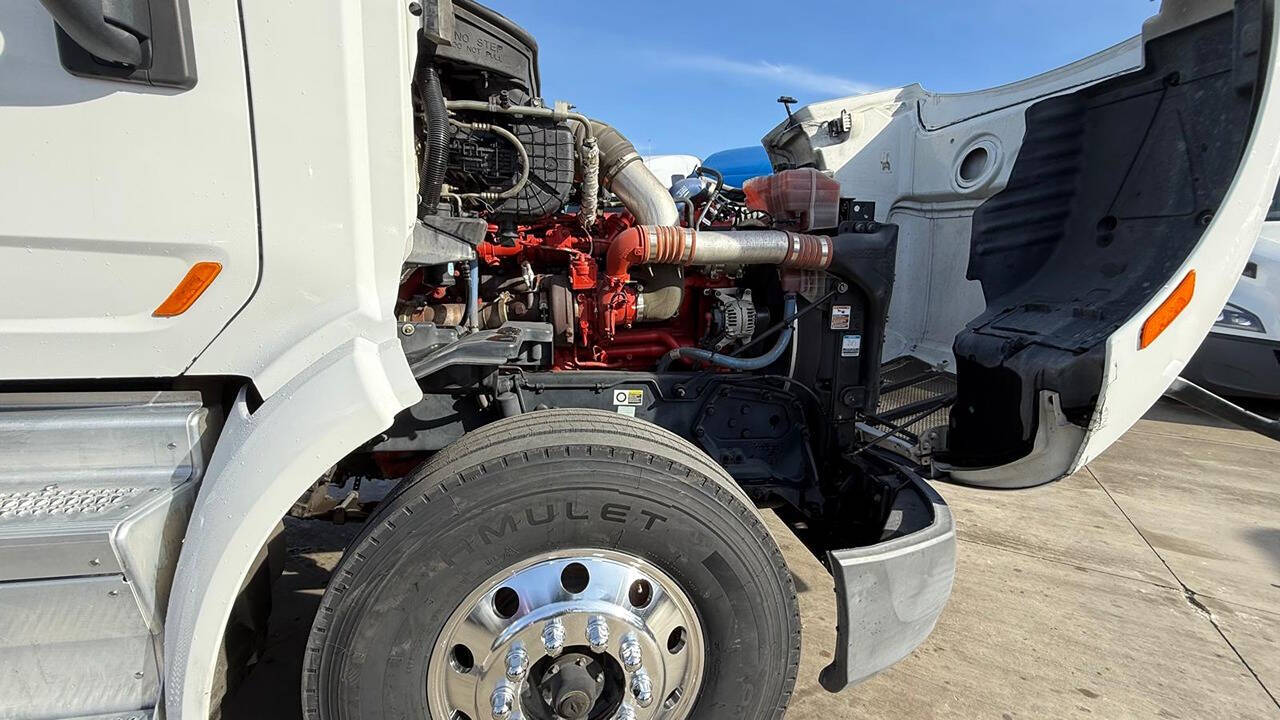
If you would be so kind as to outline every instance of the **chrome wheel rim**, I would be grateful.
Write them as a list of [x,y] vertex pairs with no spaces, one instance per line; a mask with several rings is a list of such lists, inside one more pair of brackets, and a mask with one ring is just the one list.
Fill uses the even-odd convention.
[[688,717],[701,685],[705,658],[704,632],[690,599],[668,575],[642,558],[607,550],[575,550],[541,554],[501,571],[470,594],[450,616],[434,646],[426,680],[428,707],[435,720],[682,720]]

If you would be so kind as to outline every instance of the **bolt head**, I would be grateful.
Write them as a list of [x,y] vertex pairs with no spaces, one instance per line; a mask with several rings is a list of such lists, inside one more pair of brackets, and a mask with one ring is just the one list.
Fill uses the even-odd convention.
[[643,656],[642,649],[634,634],[629,634],[624,640],[620,649],[620,655],[622,662],[627,671],[632,671],[638,670],[642,665],[643,661]]
[[631,691],[637,703],[642,707],[647,707],[651,704],[653,699],[652,688],[652,682],[646,671],[641,670],[632,675],[630,686]]
[[511,717],[514,705],[514,694],[511,689],[505,686],[501,686],[495,689],[491,697],[491,714],[495,720],[506,720]]
[[609,637],[609,628],[606,620],[601,616],[592,616],[588,623],[586,631],[586,638],[592,650],[596,652],[603,652],[608,645]]
[[526,651],[521,647],[514,647],[508,654],[506,658],[506,675],[510,680],[517,681],[522,679],[526,675],[528,664],[528,656]]
[[544,647],[548,655],[553,657],[558,656],[563,649],[565,644],[565,629],[562,622],[558,620],[552,620],[544,627],[542,635]]

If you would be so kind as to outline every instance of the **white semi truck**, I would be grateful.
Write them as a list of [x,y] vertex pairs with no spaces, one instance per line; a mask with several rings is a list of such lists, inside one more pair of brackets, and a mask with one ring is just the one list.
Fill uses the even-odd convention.
[[778,719],[795,684],[801,633],[792,578],[758,511],[771,508],[833,573],[838,599],[838,649],[820,682],[838,692],[898,662],[927,636],[947,601],[955,568],[954,520],[930,479],[1009,489],[1056,481],[1100,454],[1166,390],[1209,330],[1246,262],[1280,174],[1280,108],[1274,0],[1168,0],[1132,41],[1054,72],[986,92],[939,96],[917,86],[801,107],[763,139],[776,173],[737,189],[714,180],[677,202],[605,117],[609,111],[541,99],[535,39],[474,0],[7,0],[0,4],[0,679],[0,718],[204,718],[216,713],[260,641],[277,528],[290,509],[354,478],[401,478],[344,553],[314,620],[300,681],[305,716],[315,720]]

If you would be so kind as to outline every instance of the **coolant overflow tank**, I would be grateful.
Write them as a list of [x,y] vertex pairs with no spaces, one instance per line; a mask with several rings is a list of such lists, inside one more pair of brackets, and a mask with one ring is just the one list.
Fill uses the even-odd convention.
[[799,168],[747,180],[744,184],[747,205],[751,208],[769,213],[777,223],[790,226],[799,231],[835,228],[839,221],[840,184],[836,180],[813,168]]

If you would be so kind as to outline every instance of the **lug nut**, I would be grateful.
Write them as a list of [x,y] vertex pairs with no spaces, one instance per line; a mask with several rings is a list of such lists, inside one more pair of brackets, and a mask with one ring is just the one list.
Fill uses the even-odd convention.
[[620,657],[625,668],[629,671],[634,671],[640,668],[643,662],[642,649],[634,633],[629,633],[623,640],[620,650]]
[[491,696],[491,705],[492,717],[496,720],[506,720],[511,717],[512,712],[514,705],[514,694],[510,688],[504,685],[496,688]]
[[636,720],[636,714],[633,708],[629,705],[624,705],[619,708],[613,720]]
[[637,702],[642,707],[648,707],[651,703],[653,698],[652,691],[652,684],[647,672],[643,670],[640,670],[632,676],[631,683],[631,691]]
[[603,652],[608,645],[609,637],[609,630],[606,619],[601,616],[596,615],[589,620],[586,631],[586,636],[588,643],[593,651],[598,652]]
[[558,656],[564,647],[566,634],[563,622],[557,618],[548,622],[544,628],[542,635],[543,643],[547,654],[553,657]]
[[528,658],[527,653],[522,646],[517,645],[510,650],[506,657],[506,675],[510,680],[517,681],[523,678],[527,670]]

